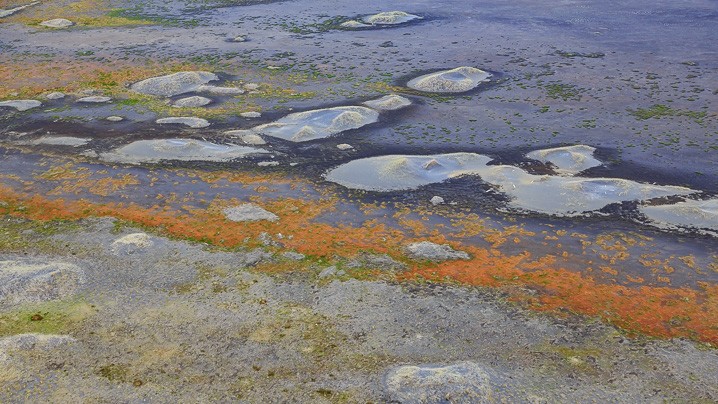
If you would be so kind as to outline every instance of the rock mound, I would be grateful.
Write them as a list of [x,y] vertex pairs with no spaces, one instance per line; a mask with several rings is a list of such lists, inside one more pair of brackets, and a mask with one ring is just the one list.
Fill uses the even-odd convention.
[[376,14],[367,16],[362,18],[362,21],[367,24],[376,25],[396,25],[405,23],[423,18],[417,15],[411,14],[401,11],[392,11],[388,12],[383,12]]
[[228,145],[222,145],[191,139],[158,139],[154,140],[140,140],[121,147],[109,152],[99,154],[100,159],[111,162],[138,163],[153,163],[167,160],[223,162],[256,154],[270,153],[266,150],[244,146]]
[[264,209],[257,205],[250,203],[226,208],[222,211],[227,219],[235,222],[258,221],[265,220],[273,222],[279,220],[278,216]]
[[146,79],[131,85],[130,89],[136,92],[152,95],[169,97],[186,93],[196,91],[203,85],[211,81],[219,80],[218,76],[210,72],[202,71],[185,71]]
[[118,255],[131,254],[153,247],[154,243],[150,235],[140,232],[126,235],[115,240],[112,244],[112,252]]
[[439,262],[449,260],[456,260],[461,259],[466,260],[470,259],[469,253],[455,250],[447,244],[442,245],[426,241],[422,242],[412,243],[406,247],[407,253],[411,258],[419,260],[427,260]]
[[45,301],[64,298],[73,295],[84,282],[84,272],[77,266],[72,264],[59,262],[40,263],[27,261],[12,261],[0,261],[0,306]]
[[411,80],[406,84],[410,88],[424,92],[439,93],[462,93],[473,89],[483,82],[487,82],[492,75],[489,73],[479,69],[471,67],[461,67],[453,69],[440,71],[424,75]]
[[665,229],[691,229],[708,235],[718,236],[718,198],[714,199],[702,200],[687,200],[683,202],[668,205],[650,206],[640,206],[639,209],[641,213],[651,220],[650,224]]
[[525,155],[529,158],[537,160],[546,163],[550,163],[557,167],[556,172],[565,175],[574,175],[593,167],[599,166],[603,163],[592,156],[596,148],[584,145],[575,145],[573,146],[560,147],[533,151]]
[[347,106],[313,110],[290,114],[272,123],[261,125],[251,129],[247,133],[261,134],[296,142],[301,142],[325,138],[352,129],[356,129],[377,121],[379,116],[377,112],[369,108],[357,106]]

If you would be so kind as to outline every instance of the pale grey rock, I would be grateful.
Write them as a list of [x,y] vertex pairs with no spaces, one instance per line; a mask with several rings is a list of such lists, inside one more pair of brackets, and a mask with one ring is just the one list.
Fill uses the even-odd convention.
[[266,144],[266,142],[261,136],[254,134],[245,134],[240,137],[240,139],[243,143],[251,145],[262,145]]
[[250,91],[254,91],[259,89],[260,85],[256,83],[247,83],[243,86],[245,90]]
[[0,101],[0,107],[10,107],[14,108],[19,111],[25,111],[34,108],[39,107],[42,103],[36,100],[9,100],[7,101]]
[[124,118],[120,116],[110,116],[104,119],[108,120],[106,121],[115,122],[119,122],[124,120]]
[[232,42],[236,42],[240,43],[243,42],[247,42],[247,37],[243,35],[241,35],[234,37],[232,40]]
[[369,24],[365,24],[355,20],[350,20],[342,23],[340,25],[341,28],[350,29],[354,29],[370,27],[372,26]]
[[240,113],[240,116],[244,118],[259,118],[261,117],[261,113],[260,112],[248,111],[250,112],[246,112]]
[[210,72],[200,71],[185,71],[146,79],[131,85],[130,89],[136,92],[152,95],[169,97],[186,93],[196,91],[202,86],[211,81],[219,80],[218,76]]
[[252,133],[261,134],[296,142],[301,142],[324,138],[352,129],[356,129],[377,121],[379,116],[377,112],[369,108],[356,106],[338,107],[314,110],[290,114],[274,122],[258,126],[249,130]]
[[537,160],[546,163],[550,163],[557,167],[556,172],[563,175],[574,175],[590,168],[602,165],[600,161],[594,158],[593,153],[597,150],[593,147],[584,145],[575,145],[571,146],[561,147],[531,151],[526,157]]
[[45,94],[45,98],[49,100],[55,100],[62,99],[66,96],[64,93],[60,92],[52,92],[46,95]]
[[279,162],[275,161],[263,161],[258,163],[257,162],[257,166],[262,167],[272,167],[279,166],[280,164]]
[[322,270],[317,276],[321,279],[329,277],[338,275],[338,271],[336,266],[331,266]]
[[103,96],[90,96],[86,97],[83,97],[77,100],[77,102],[82,103],[105,103],[111,101],[112,99],[111,97]]
[[687,200],[673,204],[652,206],[645,205],[639,206],[639,211],[650,220],[649,224],[667,230],[675,230],[690,229],[708,235],[718,236],[718,198],[704,200]]
[[56,18],[58,19],[53,19],[41,22],[39,25],[50,28],[60,29],[67,28],[74,25],[74,23],[69,20],[61,18]]
[[0,18],[2,18],[10,16],[29,7],[33,6],[40,3],[39,1],[35,1],[26,5],[15,7],[16,8],[6,9],[0,10]]
[[426,241],[409,244],[406,248],[407,252],[410,257],[414,259],[436,261],[437,262],[449,260],[457,260],[459,259],[466,260],[470,259],[469,254],[463,251],[457,251],[447,244],[442,245]]
[[491,376],[478,364],[471,362],[462,362],[446,366],[434,366],[430,365],[418,366],[401,366],[390,370],[385,378],[385,388],[390,402],[407,404],[461,403],[470,404],[497,403],[502,401],[492,386]]
[[222,211],[227,219],[235,222],[258,221],[265,220],[273,222],[280,220],[278,216],[266,210],[259,206],[252,203],[244,204],[226,208]]
[[222,145],[191,139],[158,139],[154,140],[140,140],[118,148],[112,151],[100,154],[99,158],[105,161],[125,163],[153,163],[167,160],[224,162],[252,155],[269,153],[267,150],[245,146],[229,145]]
[[192,96],[190,97],[183,98],[174,102],[173,107],[182,108],[193,108],[206,106],[212,102],[212,100],[208,98],[199,96]]
[[206,85],[202,85],[197,88],[196,92],[197,91],[202,92],[208,92],[212,94],[221,95],[233,95],[244,94],[245,91],[243,89],[234,87],[227,87]]
[[430,199],[430,203],[432,203],[432,205],[437,205],[444,204],[445,202],[444,198],[443,198],[440,196],[434,196]]
[[74,264],[59,262],[53,262],[19,261],[7,260],[0,262],[0,306],[10,306],[19,304],[41,302],[69,297],[75,293],[85,280],[84,271]]
[[155,121],[158,124],[181,124],[195,129],[208,127],[210,124],[208,121],[202,118],[192,117],[169,117],[167,118],[161,118]]
[[371,100],[363,103],[365,106],[378,110],[385,111],[391,111],[401,109],[406,107],[412,104],[410,100],[404,97],[394,94],[390,94],[375,100]]
[[343,143],[342,144],[338,144],[336,147],[340,150],[350,150],[354,148],[354,147],[349,144]]
[[367,16],[361,19],[364,23],[374,25],[394,25],[406,23],[417,19],[421,19],[423,18],[417,15],[411,14],[401,11],[391,11],[389,12],[383,12],[376,14]]
[[287,251],[281,254],[284,258],[295,261],[300,261],[306,258],[307,257],[303,254],[292,251]]
[[474,89],[482,83],[488,81],[492,75],[489,73],[479,69],[471,67],[461,67],[453,69],[435,72],[418,77],[411,80],[407,83],[408,87],[424,92],[441,93],[462,93]]

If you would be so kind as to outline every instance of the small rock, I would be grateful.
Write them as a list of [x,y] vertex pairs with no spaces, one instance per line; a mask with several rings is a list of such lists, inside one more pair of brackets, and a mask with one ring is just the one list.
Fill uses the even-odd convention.
[[53,92],[46,95],[45,94],[45,98],[49,100],[55,100],[64,98],[66,96],[64,93],[60,92]]
[[111,97],[103,96],[87,96],[89,97],[84,97],[77,100],[77,102],[84,103],[103,103],[111,101],[112,99]]
[[466,260],[470,259],[469,254],[463,251],[456,251],[447,244],[442,245],[426,241],[422,242],[412,243],[406,247],[409,256],[415,259],[435,261],[441,261],[461,259]]
[[240,113],[240,116],[246,118],[259,118],[261,117],[261,113],[252,111],[248,112],[246,112]]
[[280,243],[274,240],[270,234],[266,232],[262,232],[259,236],[259,239],[262,244],[266,246],[280,247],[281,245]]
[[260,85],[255,83],[246,83],[245,85],[244,83],[244,88],[249,91],[253,91],[259,89]]
[[395,46],[392,41],[386,41],[378,45],[378,47],[387,48],[391,47],[395,47]]
[[353,149],[353,146],[352,146],[348,144],[344,143],[345,144],[338,144],[336,147],[341,150],[348,150]]
[[335,266],[331,266],[322,270],[318,275],[319,278],[325,278],[337,275],[337,269]]
[[60,18],[56,19],[54,19],[41,22],[39,25],[50,28],[56,28],[58,29],[67,28],[74,25],[74,23],[66,19]]
[[10,107],[14,108],[19,111],[25,111],[34,108],[39,107],[42,103],[36,100],[9,100],[0,102],[0,107]]
[[437,205],[444,204],[445,202],[444,198],[443,198],[440,196],[433,196],[430,200],[430,201],[433,205]]
[[119,122],[124,120],[124,118],[120,116],[110,116],[104,119],[108,120],[106,121],[115,122]]
[[173,105],[173,107],[182,108],[186,107],[190,108],[201,107],[209,104],[213,101],[209,98],[198,96],[192,96],[177,100]]
[[270,167],[279,166],[280,164],[279,162],[275,161],[263,161],[256,164],[260,167]]
[[378,99],[364,102],[363,104],[369,107],[377,110],[390,111],[397,110],[408,106],[412,104],[410,100],[404,97],[394,94],[390,94]]
[[284,257],[291,260],[298,261],[305,259],[307,257],[303,254],[292,251],[288,251],[281,254]]
[[410,14],[402,11],[391,11],[389,12],[384,12],[364,17],[363,20],[364,23],[375,25],[396,25],[401,24],[415,20],[424,18],[417,15]]
[[223,212],[226,218],[231,221],[237,222],[256,221],[267,220],[273,222],[280,220],[278,216],[264,209],[257,205],[250,203],[240,205],[223,209]]
[[136,92],[153,95],[169,97],[194,91],[197,91],[199,87],[211,81],[219,80],[218,76],[210,72],[202,71],[185,71],[146,79],[131,85],[130,89]]
[[182,124],[187,126],[191,128],[204,128],[210,126],[210,123],[206,120],[201,118],[193,117],[171,117],[167,118],[163,118],[156,120],[156,123],[161,124]]
[[232,40],[232,42],[239,42],[237,43],[243,42],[247,42],[247,37],[242,35],[241,35],[234,37]]

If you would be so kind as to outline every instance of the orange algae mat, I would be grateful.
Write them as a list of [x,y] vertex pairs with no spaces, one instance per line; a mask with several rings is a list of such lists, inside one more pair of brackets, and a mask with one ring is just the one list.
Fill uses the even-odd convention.
[[[130,203],[98,203],[87,200],[70,201],[19,192],[7,186],[0,186],[1,214],[41,221],[77,219],[95,216],[110,216],[142,226],[149,227],[169,236],[204,242],[221,247],[254,246],[260,233],[292,235],[282,240],[284,247],[315,257],[350,257],[362,251],[385,253],[403,261],[402,246],[410,242],[422,240],[451,244],[455,248],[470,252],[472,259],[467,261],[452,261],[436,264],[411,262],[408,270],[395,276],[400,281],[424,280],[499,288],[507,293],[510,299],[536,311],[564,315],[568,312],[600,318],[625,330],[629,333],[663,338],[682,337],[718,345],[718,284],[698,281],[698,289],[649,286],[632,287],[598,282],[592,277],[562,268],[554,255],[536,256],[527,251],[513,255],[506,254],[493,247],[481,248],[464,243],[452,241],[418,221],[404,220],[405,230],[390,227],[375,220],[368,220],[358,226],[343,225],[335,226],[317,221],[319,215],[336,210],[337,200],[333,197],[317,200],[286,198],[271,200],[254,198],[256,202],[281,217],[279,222],[232,222],[225,219],[221,208],[237,202],[233,200],[214,200],[207,209],[187,207],[180,209],[157,205],[149,208]],[[493,232],[485,236],[497,246],[520,233],[513,227],[502,232]],[[475,234],[480,231],[468,224],[458,234]]]

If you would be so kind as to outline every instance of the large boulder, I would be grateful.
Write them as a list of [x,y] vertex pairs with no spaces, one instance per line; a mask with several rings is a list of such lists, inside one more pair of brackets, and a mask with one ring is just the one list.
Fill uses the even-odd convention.
[[169,97],[190,92],[196,91],[203,85],[211,81],[220,80],[214,73],[203,71],[185,71],[146,79],[131,85],[130,89],[136,92],[145,94]]

